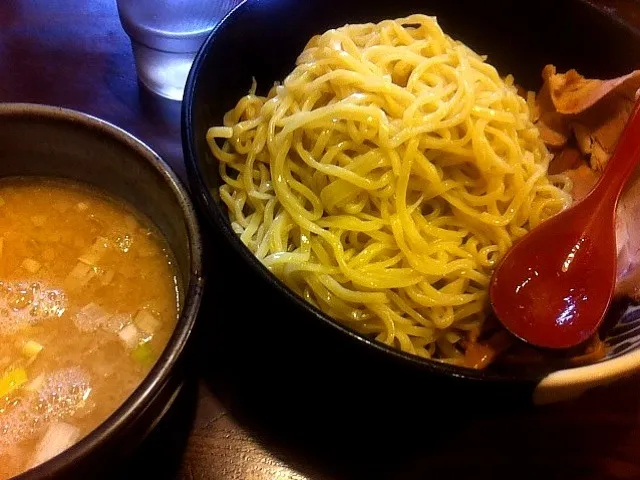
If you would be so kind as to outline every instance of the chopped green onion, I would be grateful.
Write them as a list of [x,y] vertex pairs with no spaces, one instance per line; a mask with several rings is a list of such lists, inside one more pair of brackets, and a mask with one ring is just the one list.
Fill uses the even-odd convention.
[[80,261],[88,265],[96,265],[103,257],[106,253],[109,246],[109,242],[107,238],[103,237],[97,237],[96,239],[89,249],[82,255],[77,259]]
[[139,334],[138,330],[135,325],[129,324],[122,329],[118,334],[118,335],[123,342],[127,348],[134,348],[138,342],[139,338]]
[[76,291],[88,284],[89,282],[96,274],[95,270],[91,266],[79,261],[66,278],[64,283],[66,288],[72,291]]
[[91,302],[78,311],[73,319],[76,326],[80,331],[86,332],[95,331],[109,320],[110,315],[101,307],[95,303]]
[[28,381],[26,370],[23,368],[16,368],[8,371],[4,373],[2,377],[0,377],[0,398],[5,397],[10,394],[15,390]]
[[153,364],[155,357],[153,350],[148,342],[140,344],[131,352],[131,356],[135,361],[144,366],[149,366]]
[[114,334],[118,334],[123,328],[131,323],[131,315],[119,313],[108,317],[104,323],[101,326],[104,331]]
[[139,310],[134,319],[134,322],[139,329],[148,334],[153,334],[160,328],[161,324],[153,315],[146,310],[143,309]]
[[23,355],[29,359],[29,363],[32,363],[40,352],[41,352],[44,346],[33,340],[28,340],[22,347],[21,351]]
[[58,422],[50,425],[36,447],[35,452],[28,466],[32,468],[54,457],[70,447],[80,438],[80,428],[63,422]]

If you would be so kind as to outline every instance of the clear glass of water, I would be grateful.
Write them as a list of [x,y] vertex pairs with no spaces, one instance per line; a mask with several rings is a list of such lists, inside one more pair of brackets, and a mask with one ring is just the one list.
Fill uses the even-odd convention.
[[214,26],[234,7],[242,0],[117,0],[118,11],[123,28],[130,37],[138,76],[141,83],[151,91],[163,97],[178,101],[182,100],[186,80],[196,53]]

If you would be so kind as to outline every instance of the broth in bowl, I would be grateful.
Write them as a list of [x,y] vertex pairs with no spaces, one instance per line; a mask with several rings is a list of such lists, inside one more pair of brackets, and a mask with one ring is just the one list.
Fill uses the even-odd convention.
[[69,447],[98,426],[114,412],[144,379],[165,347],[175,327],[180,309],[180,288],[172,255],[165,240],[151,223],[128,205],[91,188],[70,182],[39,179],[13,178],[0,181],[0,479],[14,476],[47,460]]

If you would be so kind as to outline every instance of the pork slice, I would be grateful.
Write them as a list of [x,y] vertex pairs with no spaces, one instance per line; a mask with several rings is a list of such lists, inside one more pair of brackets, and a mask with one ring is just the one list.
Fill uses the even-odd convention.
[[[539,118],[537,122],[543,141],[551,148],[562,148],[550,166],[550,174],[555,163],[556,171],[562,171],[573,180],[573,198],[577,201],[587,195],[593,188],[612,154],[640,91],[640,70],[610,80],[587,79],[574,70],[559,74],[553,65],[546,65],[542,74],[544,83],[536,98]],[[640,300],[640,169],[638,169],[628,183],[619,201],[616,220],[617,266],[616,295],[630,297],[635,300]],[[571,148],[572,142],[578,148]],[[576,155],[582,158],[576,162]]]
[[640,169],[637,169],[627,186],[619,201],[616,222],[616,239],[618,251],[616,291],[617,295],[630,297],[635,300],[640,300]]
[[559,74],[554,65],[546,65],[542,72],[543,84],[536,97],[536,121],[542,140],[551,148],[561,148],[570,144],[574,138],[578,147],[588,160],[593,169],[602,171],[613,151],[618,138],[632,110],[640,84],[640,69],[626,75],[608,80],[587,79],[574,70]]
[[[640,300],[640,168],[633,175],[622,194],[617,207],[616,218],[617,272],[615,295],[621,297],[629,297],[635,300]],[[573,188],[572,193],[575,201],[581,200],[594,188],[600,174],[583,164],[577,168],[570,169],[564,172],[573,181]]]

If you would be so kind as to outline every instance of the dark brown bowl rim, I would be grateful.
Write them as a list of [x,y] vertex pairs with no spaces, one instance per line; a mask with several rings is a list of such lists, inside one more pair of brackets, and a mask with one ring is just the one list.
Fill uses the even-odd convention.
[[69,122],[81,125],[86,129],[99,131],[114,142],[118,142],[144,159],[159,173],[173,193],[184,215],[190,253],[189,276],[189,283],[184,296],[184,304],[175,329],[163,352],[147,376],[124,403],[98,427],[73,446],[46,462],[15,477],[16,479],[25,480],[54,476],[59,472],[65,470],[101,447],[111,438],[132,424],[148,407],[156,396],[168,382],[174,366],[183,353],[195,324],[202,297],[204,284],[202,240],[196,213],[186,189],[168,164],[148,146],[124,130],[108,122],[88,114],[70,109],[54,106],[24,103],[0,103],[0,116],[17,117],[37,119],[43,117],[54,121]]

